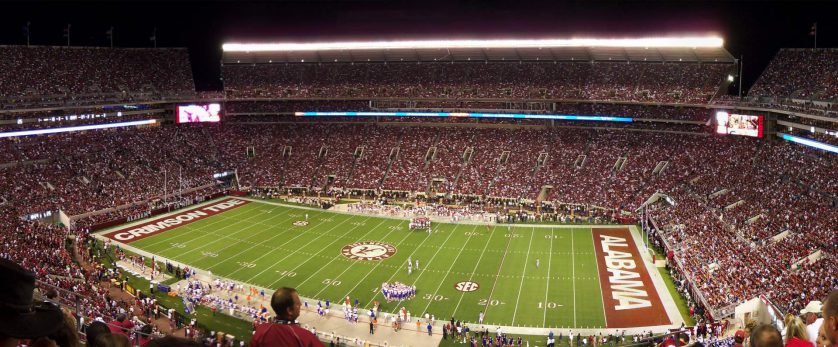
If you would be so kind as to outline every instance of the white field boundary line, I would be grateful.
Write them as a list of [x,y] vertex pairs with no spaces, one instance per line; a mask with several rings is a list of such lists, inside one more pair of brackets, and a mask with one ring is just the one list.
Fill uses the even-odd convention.
[[[223,260],[218,261],[215,265],[209,267],[208,270],[209,270],[222,264],[234,259],[240,255],[255,248],[257,246],[251,246],[231,256],[227,257]],[[261,241],[267,243],[275,239],[275,238],[289,234],[293,227],[289,227],[285,226],[281,231],[277,232],[272,236],[266,240]],[[228,246],[218,251],[218,253],[231,247],[239,244],[244,243],[253,238],[253,236],[246,238],[241,240],[241,243],[232,243]],[[291,218],[284,219],[283,222],[286,222],[296,217],[288,216]],[[257,226],[256,227],[263,225],[261,223],[257,223],[250,227]],[[272,231],[275,229],[267,228],[266,227],[265,231]],[[256,234],[261,236],[264,232],[257,232]],[[322,220],[318,225],[326,221]],[[251,227],[246,228],[248,229]],[[235,270],[238,271],[239,269]]]
[[[104,234],[109,233],[118,229],[127,229],[131,227],[143,224],[148,221],[154,219],[163,218],[183,212],[184,210],[195,209],[196,207],[202,207],[218,201],[213,201],[208,203],[199,205],[194,205],[164,214],[151,217],[138,221],[127,224],[116,226],[93,234],[98,240],[106,241],[106,240],[123,245],[129,245],[126,243],[108,238]],[[207,226],[214,225],[223,222],[233,217],[224,216],[224,212],[223,212],[206,219],[210,219],[213,217],[223,217],[211,223],[207,224]],[[179,235],[152,243],[143,247],[143,248],[152,247],[164,242],[170,242],[188,234],[183,235]],[[157,236],[165,234],[169,231],[175,230],[181,228],[185,228],[189,227],[189,224],[181,226],[148,237],[149,240]],[[243,215],[247,212],[235,212],[235,216]],[[238,209],[227,211],[226,212],[233,212]]]
[[[222,239],[216,239],[214,241],[202,244],[202,245],[179,254],[177,256],[182,257],[188,254],[206,249],[211,245],[225,241]],[[234,222],[218,230],[220,231],[229,229],[234,226],[255,218],[264,217],[261,213],[248,218],[245,218]],[[231,233],[230,236],[240,235],[253,228],[260,226],[257,224],[250,224],[237,231]],[[243,239],[245,241],[255,238],[262,235],[263,232],[258,232],[250,236]],[[272,220],[283,217],[286,217],[287,215],[277,214],[267,220]],[[185,242],[187,243],[192,243],[207,236],[206,234],[202,236]],[[218,251],[222,251],[236,244],[231,244]],[[292,219],[293,217],[288,218],[283,218],[283,222]],[[173,247],[170,247],[162,251],[166,251]],[[191,262],[199,261],[197,259]]]
[[631,226],[629,230],[640,255],[649,273],[657,293],[666,311],[671,323],[670,327],[677,328],[681,323],[685,323],[674,299],[668,290],[662,276],[655,265],[651,263],[651,257],[647,252],[643,252],[644,241],[639,228],[635,226]]
[[[531,250],[532,240],[533,240],[535,232],[533,228],[529,242],[527,255],[525,259],[524,269],[519,287],[518,293],[515,306],[515,309],[513,313],[512,324],[514,327],[517,313],[519,306],[520,298],[523,287],[523,283],[526,276],[526,271],[529,266],[528,258],[529,256],[529,250]],[[549,278],[547,280],[549,283]]]
[[[504,226],[522,228],[543,228],[556,229],[589,228],[629,227],[634,225],[620,224],[510,224],[498,223],[490,221],[460,221],[456,222],[446,221],[439,221],[437,217],[433,222],[441,224],[466,225],[486,226],[487,224],[500,227]],[[268,201],[246,197],[236,197],[240,199],[258,203],[267,204],[297,209],[317,211],[325,211],[319,208],[299,206],[276,202]],[[328,212],[338,214],[358,216],[404,220],[410,220],[414,217],[404,217],[385,215],[360,213],[354,212],[341,211],[329,209]]]
[[[366,278],[382,265],[383,261],[378,261],[368,273],[360,280],[356,282],[356,285],[351,288],[347,294],[341,297],[342,298],[346,297],[351,295],[354,290],[362,283],[366,280]],[[405,236],[397,245],[397,247],[400,247],[404,241],[408,239],[412,232],[408,231]],[[409,256],[412,256],[416,251],[429,237],[422,241],[418,247],[414,247],[413,253]],[[398,271],[398,267],[396,267],[396,271]]]
[[[234,216],[224,216],[224,212],[208,218],[221,217],[216,221],[212,222],[202,227],[191,226],[189,224],[173,228],[149,237],[146,239],[151,239],[155,237],[163,235],[170,231],[176,230],[182,228],[186,230],[191,230],[201,232],[208,226],[222,223],[234,218]],[[135,248],[150,249],[162,243],[170,242],[174,244],[182,242],[174,242],[182,237],[185,238],[190,235],[188,232],[168,238],[165,238],[147,245],[141,246],[135,246]],[[217,230],[224,230],[236,224],[250,220],[262,216],[260,215],[249,217],[225,226]],[[202,239],[211,235],[204,233],[205,234],[183,241],[184,244],[194,242]],[[170,246],[163,249],[151,251],[148,251],[158,254],[168,251],[176,247]],[[247,212],[238,211],[235,216],[246,214]],[[190,253],[195,250],[191,250],[182,254]],[[106,237],[100,236],[104,239],[112,240]],[[128,245],[121,242],[115,241],[123,245]],[[207,245],[197,248],[201,249]],[[232,212],[232,210],[226,212]]]
[[[176,230],[182,228],[186,230],[194,230],[199,231],[209,226],[225,222],[248,213],[246,210],[241,210],[241,206],[233,210],[223,212],[207,218],[206,221],[215,217],[219,217],[218,220],[201,227],[189,226],[192,224],[188,224],[178,227],[172,228],[163,232],[148,237],[147,239],[151,239],[159,235],[163,235],[170,231]],[[169,238],[156,241],[141,247],[145,248],[154,247],[162,243],[169,242],[174,242],[182,237],[187,239],[190,234],[188,233],[183,233],[185,234],[173,236]],[[188,241],[193,241],[201,239],[207,235],[202,235],[197,237],[189,238]],[[259,216],[253,216],[240,220],[239,222],[254,219]],[[226,225],[219,230],[225,229],[231,225]],[[225,215],[225,212],[234,212],[229,215]],[[159,250],[160,252],[167,251],[168,249]],[[239,223],[234,221],[232,225]],[[195,222],[200,223],[201,221]]]
[[[491,307],[491,300],[499,278],[502,271],[503,264],[505,263],[505,259],[510,245],[513,238],[513,234],[509,234],[507,238],[507,243],[505,248],[505,252],[503,253],[501,263],[495,276],[494,280],[493,285],[488,298],[486,307],[484,311],[484,319],[488,314],[488,312]],[[473,272],[472,276],[475,274]],[[531,238],[532,240],[532,233]],[[476,267],[475,270],[476,273]],[[456,309],[455,312],[456,315]]]
[[[605,304],[604,302],[606,299],[603,295],[604,292],[602,288],[602,281],[598,279],[600,290],[600,296],[602,300],[602,305],[603,315],[605,322],[605,327],[608,327],[607,316],[607,314],[605,308]],[[597,267],[597,276],[599,273],[599,257],[596,253],[596,242],[599,242],[594,238],[593,234],[594,236],[593,230],[591,230],[591,236],[594,243],[593,245],[594,249],[594,256],[596,261]]]
[[[451,264],[446,272],[445,276],[431,296],[436,296],[442,285],[450,274],[453,267],[462,252],[460,252]],[[438,254],[442,247],[438,247],[435,253],[421,271],[414,283],[429,269],[431,263],[436,260]],[[459,225],[455,225],[451,232],[444,242],[443,245],[447,244],[456,231]],[[429,300],[427,306],[423,310],[419,312],[423,317],[433,300]],[[392,311],[394,313],[398,310],[398,306],[402,303],[401,299],[396,305],[396,309]],[[387,280],[388,284],[395,277],[396,273],[395,273]],[[373,295],[373,299],[370,303],[380,294],[380,290]],[[466,245],[471,238],[473,234],[467,238]],[[478,226],[474,226],[472,231],[476,230]],[[418,249],[417,247],[411,255],[415,253]]]
[[[468,281],[471,282],[483,256],[485,252],[491,242],[492,236],[495,234],[501,234],[501,232],[496,232],[493,227],[492,232],[485,245],[483,251],[477,261],[475,265],[474,269],[469,277]],[[452,316],[455,316],[462,301],[465,295],[465,292],[462,292],[460,298],[456,306],[453,312],[452,311]],[[487,302],[487,306],[491,306],[489,305],[492,304]]]
[[[344,255],[340,254],[333,257],[325,264],[324,264],[310,274],[307,278],[302,281],[297,283],[298,287],[302,288],[303,284],[307,282],[312,278],[330,265],[336,260],[340,259]],[[382,220],[373,227],[368,229],[366,233],[362,236],[358,238],[361,240],[366,239],[368,235],[381,226],[387,220]],[[324,247],[322,247],[320,251],[314,254],[318,255],[324,252],[339,239],[335,239]],[[313,296],[316,298],[328,286],[323,286],[319,292]],[[309,262],[306,261],[290,271],[294,271]],[[385,236],[385,238],[394,231],[398,228],[392,228]],[[354,264],[349,264],[344,270],[341,275],[347,270]],[[361,227],[361,225],[355,225],[352,229]],[[366,221],[365,219],[364,225],[366,225]]]
[[[297,251],[287,253],[283,258],[278,260],[260,272],[253,276],[244,282],[249,282],[263,274],[267,271],[275,267],[288,258],[297,253]],[[340,226],[350,219],[346,220],[342,221],[329,229],[325,232],[321,234],[315,234],[319,236],[312,238],[304,245],[296,249],[298,250],[303,249],[307,246],[316,240],[318,240],[322,237],[328,235],[328,232],[335,229]],[[272,250],[262,256],[266,256],[281,249],[285,245],[307,234],[301,231],[294,237],[288,240]],[[287,276],[283,275],[276,280],[278,281]]]
[[[229,196],[224,196],[199,203],[187,206],[168,212],[152,216],[113,226],[101,229],[93,233],[93,235],[98,235],[108,233],[116,230],[143,224],[151,220],[166,217],[180,213],[185,210],[188,210],[213,204],[222,200],[232,198]],[[240,199],[244,201],[248,199]],[[233,197],[239,199],[239,197]]]
[[[552,253],[553,246],[554,240],[554,232],[551,228],[550,247],[550,256],[548,256],[548,278],[552,277],[551,276],[550,271],[551,273]],[[544,307],[543,320],[542,327],[546,328],[546,324],[547,304],[548,300],[549,288],[550,281],[548,279],[545,293],[545,297],[544,301],[545,303]]]

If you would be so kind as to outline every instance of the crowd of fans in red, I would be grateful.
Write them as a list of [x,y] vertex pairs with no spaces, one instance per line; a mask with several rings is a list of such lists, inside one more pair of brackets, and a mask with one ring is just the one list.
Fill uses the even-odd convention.
[[15,108],[30,104],[47,105],[69,105],[91,103],[103,101],[146,100],[180,96],[195,97],[195,88],[187,49],[177,48],[125,48],[26,46],[2,46],[0,50],[0,83],[0,108]]
[[838,49],[781,49],[772,60],[766,69],[749,92],[749,96],[756,97],[791,98],[802,99],[827,100],[835,101],[838,97]]
[[309,98],[328,97],[509,98],[518,99],[529,98],[649,101],[689,103],[707,102],[717,91],[724,75],[732,66],[728,64],[665,63],[557,62],[511,62],[471,62],[449,63],[421,62],[404,63],[252,64],[226,64],[222,67],[225,78],[225,91],[228,98],[281,97]]

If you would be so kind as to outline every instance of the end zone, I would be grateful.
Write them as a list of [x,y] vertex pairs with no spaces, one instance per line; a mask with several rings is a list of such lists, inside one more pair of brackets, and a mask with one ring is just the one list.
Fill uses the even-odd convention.
[[634,242],[630,231],[626,228],[593,228],[592,230],[602,291],[603,303],[606,316],[607,328],[627,328],[632,327],[670,325],[671,322],[639,252]]
[[163,217],[151,220],[147,222],[119,229],[102,234],[105,237],[125,244],[161,233],[175,227],[192,223],[250,203],[249,201],[235,198],[228,198],[214,203],[182,211]]

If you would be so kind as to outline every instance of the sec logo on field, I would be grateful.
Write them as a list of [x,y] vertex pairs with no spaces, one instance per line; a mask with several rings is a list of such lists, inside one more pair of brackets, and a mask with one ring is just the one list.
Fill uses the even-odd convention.
[[341,253],[344,256],[354,260],[382,260],[390,257],[396,253],[396,248],[389,244],[381,242],[371,241],[367,241],[363,242],[359,242],[347,245],[342,248]]
[[479,289],[479,284],[475,282],[466,281],[464,282],[459,282],[455,284],[455,288],[459,291],[466,292],[471,292],[475,291]]
[[309,222],[308,221],[304,221],[301,220],[293,222],[294,227],[295,226],[305,226],[309,224]]

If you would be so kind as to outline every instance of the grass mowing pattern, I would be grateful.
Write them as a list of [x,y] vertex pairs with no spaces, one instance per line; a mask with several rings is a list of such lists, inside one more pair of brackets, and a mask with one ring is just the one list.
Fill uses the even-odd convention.
[[[605,327],[605,323],[591,228],[550,228],[447,224],[435,223],[433,235],[420,231],[408,232],[406,220],[347,215],[253,202],[247,205],[131,243],[134,247],[199,268],[209,270],[217,275],[266,288],[285,286],[297,287],[302,296],[339,303],[348,295],[368,308],[373,300],[382,301],[382,311],[394,312],[404,305],[414,317],[429,313],[444,321],[452,317],[468,322],[476,322],[480,311],[487,313],[484,323],[536,327]],[[380,261],[355,261],[340,255],[342,246],[360,241],[378,241],[392,244],[398,250],[394,256]],[[416,285],[417,298],[403,302],[386,302],[378,292],[382,282],[395,282]],[[462,292],[455,289],[456,282],[475,281],[481,285],[476,292]],[[420,261],[420,270],[407,274],[406,264],[408,257]],[[307,213],[309,217],[309,226],[294,226],[293,222],[303,220]],[[536,269],[536,259],[540,259],[540,267]]]

